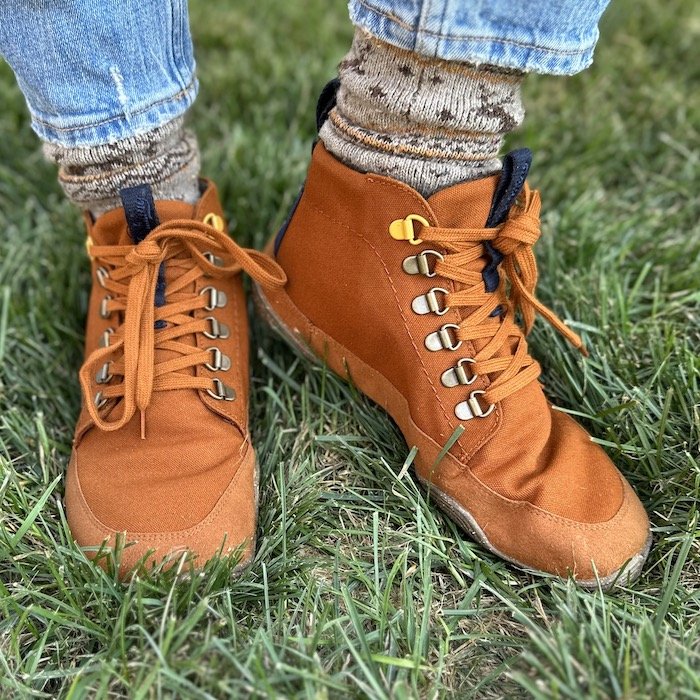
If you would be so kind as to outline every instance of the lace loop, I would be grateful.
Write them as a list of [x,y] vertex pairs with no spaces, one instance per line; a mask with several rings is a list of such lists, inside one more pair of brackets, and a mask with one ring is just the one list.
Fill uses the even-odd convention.
[[[135,246],[92,246],[90,255],[111,270],[104,284],[111,293],[108,311],[124,313],[123,322],[111,336],[109,346],[94,350],[80,369],[80,381],[86,400],[85,405],[95,425],[105,431],[119,430],[129,422],[137,410],[141,413],[141,434],[145,438],[145,415],[154,391],[183,389],[208,390],[212,389],[212,380],[185,371],[210,362],[210,353],[181,340],[184,336],[204,332],[209,326],[205,319],[194,318],[193,313],[208,303],[204,297],[189,290],[202,275],[220,279],[237,275],[243,270],[264,287],[283,287],[287,276],[276,262],[262,253],[240,247],[224,232],[204,222],[183,219],[166,222],[155,228],[148,237]],[[121,376],[123,381],[106,386],[101,384],[101,406],[89,399],[95,393],[97,369],[110,362],[113,376]],[[165,305],[155,308],[155,297],[160,265],[167,261],[170,279],[167,284]],[[121,400],[121,405],[105,417],[99,411],[108,400]],[[156,349],[165,350],[177,357],[155,364]],[[204,255],[213,252],[224,264],[216,266]],[[161,330],[156,327],[156,321],[166,322]]]

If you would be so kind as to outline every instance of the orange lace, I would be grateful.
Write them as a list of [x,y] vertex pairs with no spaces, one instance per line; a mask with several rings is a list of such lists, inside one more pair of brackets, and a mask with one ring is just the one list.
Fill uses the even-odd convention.
[[[272,259],[260,252],[239,247],[226,233],[202,222],[190,220],[173,220],[157,226],[145,240],[136,245],[108,246],[92,245],[90,254],[103,265],[105,270],[101,283],[110,294],[104,303],[105,313],[122,312],[123,322],[110,337],[108,346],[94,350],[83,365],[79,375],[89,413],[96,426],[105,431],[118,430],[129,422],[138,409],[141,414],[141,433],[145,437],[145,417],[153,392],[181,389],[206,390],[213,388],[213,379],[182,371],[211,361],[211,352],[181,341],[184,336],[206,332],[210,326],[210,320],[194,317],[194,312],[207,306],[207,297],[189,290],[202,275],[214,278],[231,277],[243,270],[263,286],[280,287],[286,283],[286,274]],[[98,395],[102,405],[110,400],[122,399],[123,411],[116,420],[101,416],[98,403],[90,399]],[[168,279],[163,307],[154,304],[160,266],[167,262]],[[100,386],[100,392],[96,395],[96,371],[108,365],[112,377],[121,377],[122,381]],[[158,349],[167,350],[172,358],[156,363],[155,354]]]
[[[461,341],[488,341],[476,355],[470,370],[479,375],[499,374],[484,393],[484,401],[494,405],[539,377],[541,366],[527,353],[527,344],[522,331],[513,319],[518,309],[522,316],[525,334],[530,332],[537,313],[544,317],[553,327],[584,355],[588,354],[580,337],[563,323],[553,312],[536,299],[534,294],[538,276],[536,261],[532,248],[540,236],[540,196],[525,184],[519,200],[504,223],[496,228],[470,229],[423,227],[416,235],[424,242],[433,242],[449,252],[435,263],[435,274],[459,283],[464,288],[446,295],[445,304],[450,307],[469,307],[473,310],[460,322],[456,336]],[[483,265],[476,264],[484,254],[483,241],[488,241],[504,256],[499,287],[495,292],[487,292],[481,269]],[[516,338],[515,351],[505,356],[496,357],[500,349],[508,344]],[[502,312],[496,318],[492,315],[500,307]]]

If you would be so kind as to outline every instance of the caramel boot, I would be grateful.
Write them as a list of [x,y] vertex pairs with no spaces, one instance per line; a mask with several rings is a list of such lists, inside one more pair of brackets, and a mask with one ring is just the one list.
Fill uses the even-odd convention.
[[258,491],[256,462],[248,428],[248,335],[246,306],[240,273],[243,268],[264,287],[284,284],[284,273],[261,254],[240,248],[227,235],[215,187],[208,184],[197,206],[171,201],[154,203],[147,185],[122,191],[123,209],[110,211],[94,222],[88,220],[88,252],[92,262],[93,286],[87,315],[86,360],[79,374],[84,398],[67,475],[66,494],[68,521],[75,539],[93,553],[104,544],[111,548],[121,539],[124,543],[120,568],[122,576],[138,565],[150,566],[167,556],[187,553],[197,566],[216,554],[240,550],[239,566],[249,563],[254,553]]
[[[506,158],[502,175],[449,187],[426,200],[413,189],[391,178],[356,172],[334,159],[320,142],[315,146],[306,184],[293,215],[269,248],[289,277],[285,288],[256,290],[258,302],[267,318],[292,344],[320,359],[388,411],[409,443],[418,447],[415,468],[418,479],[427,486],[429,496],[472,536],[497,555],[526,569],[573,577],[584,586],[611,585],[617,580],[628,581],[639,574],[650,545],[649,521],[639,499],[609,459],[574,420],[549,404],[538,381],[540,366],[529,356],[525,336],[539,312],[578,347],[582,341],[534,297],[537,272],[532,247],[539,236],[539,195],[525,184],[530,152],[519,151]],[[523,328],[516,323],[515,311],[520,311]]]

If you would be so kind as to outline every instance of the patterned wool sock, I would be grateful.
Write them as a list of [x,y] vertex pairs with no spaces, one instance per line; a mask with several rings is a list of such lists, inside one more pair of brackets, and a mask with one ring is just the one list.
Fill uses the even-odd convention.
[[500,171],[498,156],[504,135],[520,125],[524,116],[520,93],[523,74],[486,65],[480,66],[429,58],[400,49],[380,41],[358,28],[351,49],[339,66],[340,86],[335,107],[319,133],[327,149],[339,159],[356,170],[387,175],[406,183],[426,196],[459,182],[483,177]]
[[198,143],[194,134],[183,127],[183,118],[179,117],[149,132],[113,143],[90,147],[67,148],[53,144],[44,144],[44,154],[59,165],[59,181],[67,197],[76,204],[97,216],[113,208],[120,207],[119,190],[123,187],[146,183],[152,186],[155,199],[172,199],[195,203],[199,198],[199,186],[198,181],[200,162]]

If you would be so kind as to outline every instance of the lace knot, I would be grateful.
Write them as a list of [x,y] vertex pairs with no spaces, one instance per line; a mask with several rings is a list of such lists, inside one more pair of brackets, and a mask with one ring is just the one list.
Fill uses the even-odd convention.
[[159,264],[164,261],[166,254],[166,250],[155,241],[147,238],[135,246],[133,250],[128,253],[125,258],[126,262],[138,269],[142,269],[149,265]]
[[539,217],[526,212],[522,212],[511,218],[507,219],[501,227],[496,237],[492,242],[493,246],[500,252],[506,256],[521,253],[527,254],[541,236]]

